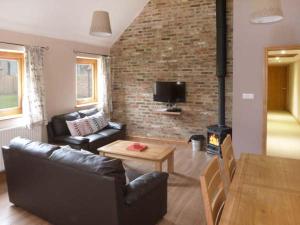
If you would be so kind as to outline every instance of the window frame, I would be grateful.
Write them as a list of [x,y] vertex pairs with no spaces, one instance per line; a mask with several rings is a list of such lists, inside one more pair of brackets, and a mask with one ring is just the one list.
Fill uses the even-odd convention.
[[[97,64],[97,59],[93,58],[76,57],[76,69],[75,73],[76,81],[76,106],[82,106],[90,104],[96,104],[98,101],[97,94],[98,90],[98,86],[97,82],[98,78]],[[88,98],[77,98],[77,75],[77,65],[92,65],[92,84],[93,82],[92,89],[92,97]]]
[[23,111],[22,104],[23,97],[24,83],[24,70],[25,66],[24,64],[25,60],[25,56],[24,53],[10,51],[0,50],[0,59],[7,60],[14,60],[18,61],[18,106],[9,108],[0,109],[0,119],[4,119],[4,118],[22,115]]

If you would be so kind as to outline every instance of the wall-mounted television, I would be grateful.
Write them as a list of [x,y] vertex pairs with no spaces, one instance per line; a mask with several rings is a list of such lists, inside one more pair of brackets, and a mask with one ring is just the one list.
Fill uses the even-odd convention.
[[179,82],[169,82],[157,81],[154,85],[154,93],[153,97],[154,101],[160,102],[173,103],[185,102],[186,100],[186,84],[187,83],[178,81]]

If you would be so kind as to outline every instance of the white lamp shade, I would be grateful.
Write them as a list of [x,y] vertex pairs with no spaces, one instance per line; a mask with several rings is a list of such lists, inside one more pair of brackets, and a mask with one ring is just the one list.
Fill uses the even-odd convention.
[[251,22],[254,23],[270,23],[279,21],[283,19],[283,14],[280,0],[252,0],[253,5],[253,9],[251,15]]
[[107,37],[112,35],[111,26],[110,24],[109,13],[105,11],[95,11],[93,14],[92,21],[90,29],[90,35],[102,37]]

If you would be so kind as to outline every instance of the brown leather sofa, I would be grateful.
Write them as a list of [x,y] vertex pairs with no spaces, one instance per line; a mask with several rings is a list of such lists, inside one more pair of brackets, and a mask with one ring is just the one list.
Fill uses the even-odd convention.
[[156,172],[145,174],[126,184],[124,168],[120,160],[103,157],[89,153],[88,154],[66,148],[61,148],[54,145],[40,143],[21,138],[15,138],[11,142],[9,147],[2,147],[6,171],[9,200],[15,205],[23,208],[56,225],[154,225],[166,214],[167,208],[167,184],[168,174]]
[[93,115],[99,111],[95,108],[83,110],[76,112],[54,116],[47,126],[48,136],[48,142],[54,144],[64,145],[68,145],[76,149],[84,149],[92,152],[93,153],[98,154],[97,149],[102,146],[106,145],[117,140],[125,139],[126,135],[126,125],[124,124],[113,122],[109,122],[109,125],[105,128],[97,133],[88,135],[83,137],[81,136],[73,137],[70,133],[66,123],[66,121],[71,121],[88,116]]

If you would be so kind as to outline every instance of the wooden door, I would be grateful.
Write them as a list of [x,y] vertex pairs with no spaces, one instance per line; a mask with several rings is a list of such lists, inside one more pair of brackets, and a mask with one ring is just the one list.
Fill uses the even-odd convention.
[[269,66],[268,69],[268,110],[286,110],[287,108],[287,102],[288,72],[288,66]]

